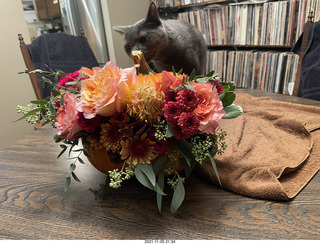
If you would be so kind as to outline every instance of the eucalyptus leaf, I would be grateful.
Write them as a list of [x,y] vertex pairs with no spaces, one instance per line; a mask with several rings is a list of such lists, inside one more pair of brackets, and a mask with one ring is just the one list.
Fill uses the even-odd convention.
[[225,112],[226,111],[225,115],[221,118],[226,119],[231,119],[235,118],[239,116],[243,113],[242,107],[238,105],[233,104],[229,106],[224,108]]
[[61,154],[62,156],[67,149],[67,146],[63,145],[61,145],[59,146],[63,149],[62,150],[57,157],[58,158],[62,157],[61,156]]
[[82,164],[86,164],[85,163],[82,158],[78,157],[77,156],[78,161]]
[[193,156],[191,152],[192,150],[191,146],[187,141],[183,141],[177,140],[176,139],[175,144],[178,148],[180,152],[186,160],[189,167],[190,165],[191,167],[192,162],[191,161],[193,158]]
[[143,163],[139,163],[136,165],[136,169],[138,166],[145,175],[146,175],[153,187],[155,187],[156,183],[156,179],[155,174],[154,172],[151,164]]
[[205,163],[201,163],[203,164],[200,164],[203,168],[209,175],[210,176],[212,177],[212,174],[208,168]]
[[168,122],[166,128],[166,137],[169,138],[174,136],[174,133],[172,129],[172,125]]
[[[164,173],[163,171],[158,175],[158,179],[157,182],[159,186],[159,187],[163,192],[164,186]],[[161,213],[162,201],[162,196],[164,195],[157,193],[156,194],[157,206],[160,213]]]
[[71,181],[71,177],[69,176],[70,177],[66,177],[66,180],[64,190],[65,192],[69,189]]
[[80,183],[81,183],[80,179],[78,178],[74,172],[71,173],[71,174],[74,180],[75,180]]
[[210,154],[209,157],[209,158],[212,166],[214,170],[218,180],[221,187],[222,189],[222,186],[218,172],[218,170],[215,162],[213,158],[213,156],[212,158]]
[[172,213],[175,213],[181,205],[185,197],[185,191],[183,183],[179,180],[173,194],[172,200],[171,204],[170,209]]
[[150,189],[153,190],[162,195],[164,195],[166,194],[162,191],[158,185],[159,184],[155,184],[155,186],[153,186],[149,179],[146,175],[140,168],[141,167],[136,167],[135,170],[135,175],[137,179],[141,184]]
[[195,165],[195,161],[190,161],[190,166],[188,163],[185,158],[186,157],[180,157],[180,161],[184,168],[185,174],[187,179],[190,176],[193,170]]
[[71,173],[76,169],[76,165],[75,164],[71,164],[69,168],[69,171],[67,172]]
[[153,166],[153,170],[155,175],[157,176],[158,175],[162,172],[163,172],[166,166],[168,161],[168,157],[166,156],[163,157],[157,160]]

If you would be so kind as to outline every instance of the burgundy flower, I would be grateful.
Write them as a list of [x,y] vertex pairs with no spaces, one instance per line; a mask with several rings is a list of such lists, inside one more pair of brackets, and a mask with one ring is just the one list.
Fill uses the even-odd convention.
[[82,112],[78,112],[78,123],[82,129],[89,133],[93,133],[100,124],[102,119],[102,117],[98,115],[95,117],[91,119],[86,119],[83,114]]
[[184,112],[184,114],[183,112],[179,118],[178,122],[178,126],[182,128],[182,132],[188,135],[191,135],[197,132],[199,128],[200,124],[200,122],[196,115],[193,113],[188,113]]
[[164,102],[166,103],[170,101],[175,102],[176,102],[177,91],[173,90],[168,90],[170,91],[166,92]]
[[223,88],[219,81],[216,80],[215,82],[215,86],[217,90],[218,94],[222,94],[224,89]]
[[181,112],[182,107],[179,103],[170,101],[167,103],[165,103],[163,110],[164,116],[168,122],[169,121],[171,123],[175,123],[177,119]]
[[184,110],[185,112],[189,112],[193,111],[197,107],[199,103],[199,99],[196,93],[191,90],[187,89],[188,88],[184,88],[177,93],[177,97],[176,99],[179,104],[183,106],[184,106]]
[[173,124],[172,127],[172,129],[174,133],[174,137],[179,140],[183,140],[188,139],[191,135],[192,134],[188,134],[183,131],[181,127],[177,124]]

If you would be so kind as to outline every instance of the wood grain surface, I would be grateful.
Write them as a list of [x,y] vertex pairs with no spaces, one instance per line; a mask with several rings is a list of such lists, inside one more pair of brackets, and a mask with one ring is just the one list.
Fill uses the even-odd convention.
[[[176,214],[172,215],[169,209],[170,205],[170,196],[164,198],[162,215],[157,212],[155,193],[143,187],[136,180],[131,180],[124,184],[122,188],[114,190],[105,185],[106,176],[94,169],[86,159],[86,165],[78,164],[76,172],[82,183],[73,181],[68,191],[64,192],[64,174],[68,169],[71,162],[64,157],[57,159],[60,147],[50,139],[55,134],[54,129],[47,125],[24,138],[0,153],[0,239],[138,239],[142,240],[153,239],[167,240],[194,239],[320,239],[320,177],[318,173],[294,200],[285,202],[259,200],[245,197],[225,191],[219,187],[206,182],[197,175],[192,175],[186,182],[186,199]],[[299,103],[310,103],[317,105],[315,101],[297,99]],[[277,96],[277,99],[291,99],[287,96]],[[253,91],[253,95],[266,95]]]

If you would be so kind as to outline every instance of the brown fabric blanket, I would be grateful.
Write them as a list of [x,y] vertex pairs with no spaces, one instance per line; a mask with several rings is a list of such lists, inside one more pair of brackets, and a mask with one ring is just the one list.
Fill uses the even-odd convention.
[[[278,102],[266,97],[260,98],[253,97],[247,94],[238,94],[235,103],[243,107],[244,113],[236,119],[228,120],[221,120],[220,127],[227,132],[226,142],[228,146],[223,155],[216,155],[215,160],[218,170],[219,175],[223,188],[233,192],[251,197],[274,200],[288,200],[296,196],[299,192],[311,179],[316,174],[320,167],[320,122],[320,107],[308,106],[284,102]],[[206,162],[207,166],[212,173],[213,177],[206,173],[201,166],[196,168],[197,172],[204,176],[209,180],[217,184],[217,180],[210,162]]]

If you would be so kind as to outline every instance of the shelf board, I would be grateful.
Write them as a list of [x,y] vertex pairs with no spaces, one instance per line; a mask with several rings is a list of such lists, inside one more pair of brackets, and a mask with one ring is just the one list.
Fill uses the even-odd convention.
[[[227,3],[236,2],[232,0],[210,0],[212,1],[208,1],[200,3],[189,4],[185,5],[181,5],[165,7],[159,7],[159,9],[170,9],[185,8],[202,7],[204,7],[208,5],[222,3]],[[246,0],[240,0],[237,2],[241,2]]]
[[292,46],[282,45],[234,45],[228,44],[226,45],[209,45],[207,46],[209,50],[222,49],[239,49],[244,50],[249,49],[247,50],[255,49],[264,50],[262,49],[271,50],[279,50],[279,51],[283,50],[288,51],[292,49]]

